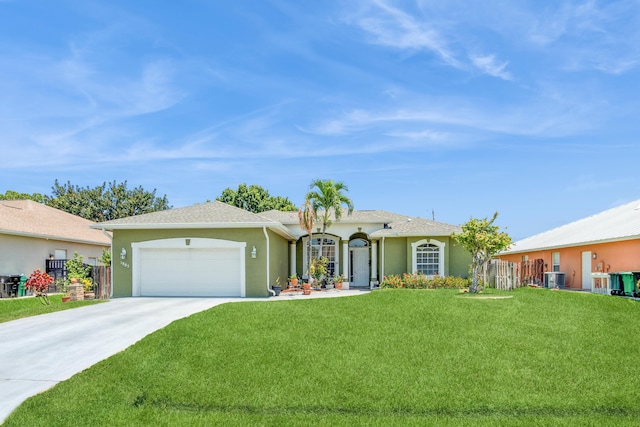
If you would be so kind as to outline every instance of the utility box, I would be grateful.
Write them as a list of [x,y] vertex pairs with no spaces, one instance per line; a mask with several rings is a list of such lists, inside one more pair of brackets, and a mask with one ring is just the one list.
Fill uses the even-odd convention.
[[544,272],[544,288],[565,288],[565,272]]

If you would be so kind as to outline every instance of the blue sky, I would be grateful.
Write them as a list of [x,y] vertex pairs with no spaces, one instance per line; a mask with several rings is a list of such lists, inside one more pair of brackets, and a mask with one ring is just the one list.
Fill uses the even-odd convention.
[[640,167],[640,3],[636,1],[416,1],[369,0],[304,2],[283,0],[83,1],[0,0],[0,190],[50,194],[54,179],[85,187],[115,180],[167,195],[172,206],[182,207],[217,197],[224,188],[255,183],[300,205],[312,178],[345,181],[356,209],[379,209],[428,218],[455,224],[500,211],[499,223],[517,240],[638,198]]

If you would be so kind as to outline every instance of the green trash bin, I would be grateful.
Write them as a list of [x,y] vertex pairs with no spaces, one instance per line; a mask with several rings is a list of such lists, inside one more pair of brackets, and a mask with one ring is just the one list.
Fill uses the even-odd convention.
[[636,275],[632,272],[618,272],[614,273],[610,273],[611,281],[611,295],[629,296],[633,296],[636,291]]
[[25,282],[26,284],[27,278],[25,275],[21,275],[20,278],[19,286],[18,291],[18,296],[21,297],[26,295]]
[[635,290],[635,286],[634,275],[632,272],[624,272],[626,273],[621,273],[622,277],[624,293],[625,295],[632,296]]

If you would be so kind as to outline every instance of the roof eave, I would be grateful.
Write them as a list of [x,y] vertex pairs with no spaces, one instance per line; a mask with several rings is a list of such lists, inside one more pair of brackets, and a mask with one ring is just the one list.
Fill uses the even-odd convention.
[[553,245],[534,248],[524,249],[517,249],[506,251],[501,253],[501,255],[517,254],[533,252],[552,250],[557,249],[562,249],[572,247],[585,246],[597,244],[612,243],[616,242],[640,239],[640,235],[636,235],[632,236],[622,237],[616,238],[604,239],[571,243],[564,244],[560,245]]
[[384,237],[420,237],[424,236],[429,237],[450,237],[452,233],[444,233],[422,232],[403,232],[383,233],[379,233],[373,232],[370,236],[379,238]]
[[70,238],[62,236],[32,233],[23,232],[7,230],[0,230],[0,234],[4,234],[25,237],[35,238],[49,240],[53,240],[69,242],[76,243],[87,244],[106,247],[111,246],[110,242],[106,242],[83,239],[78,239]]
[[297,239],[286,227],[278,223],[270,222],[244,222],[240,223],[226,222],[219,222],[217,223],[159,223],[137,224],[105,224],[99,223],[89,226],[94,229],[111,230],[123,230],[174,229],[200,229],[245,228],[260,228],[267,227],[283,237],[290,239]]

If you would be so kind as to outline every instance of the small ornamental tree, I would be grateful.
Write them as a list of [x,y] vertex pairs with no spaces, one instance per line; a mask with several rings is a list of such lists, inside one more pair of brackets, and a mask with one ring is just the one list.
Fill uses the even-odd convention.
[[493,224],[499,213],[495,212],[491,220],[486,218],[482,219],[472,218],[467,222],[461,226],[462,232],[452,234],[452,238],[466,249],[472,255],[472,262],[471,267],[472,281],[469,291],[476,294],[479,290],[478,284],[480,273],[491,258],[511,245],[512,241],[511,237],[505,232],[501,232],[499,226]]
[[83,256],[79,255],[78,252],[74,252],[73,258],[65,262],[65,267],[67,271],[67,277],[70,279],[74,278],[79,280],[89,278],[91,270],[91,266],[84,264],[83,260]]
[[47,293],[49,286],[55,281],[50,275],[46,273],[41,271],[40,269],[36,269],[29,277],[25,284],[25,288],[33,292],[35,296],[40,298],[40,301],[44,304],[49,305],[50,303],[48,298]]

